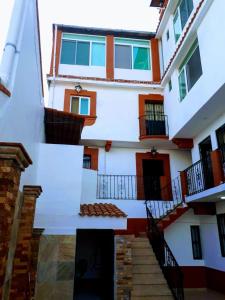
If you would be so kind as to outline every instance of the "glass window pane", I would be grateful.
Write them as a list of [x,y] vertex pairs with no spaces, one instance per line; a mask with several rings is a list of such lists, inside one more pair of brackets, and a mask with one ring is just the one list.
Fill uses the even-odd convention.
[[77,42],[77,47],[76,60],[76,64],[79,65],[89,65],[89,57],[90,47],[90,43],[88,42],[79,42],[81,41]]
[[105,44],[96,43],[92,43],[92,60],[91,64],[94,66],[105,66]]
[[184,1],[181,1],[180,6],[180,14],[181,22],[182,30],[187,22],[189,16],[188,12],[188,8],[187,5],[186,0],[182,0]]
[[121,45],[116,45],[115,48],[115,66],[116,68],[131,69],[132,67],[132,59],[131,46]]
[[80,114],[83,115],[89,115],[89,103],[90,99],[88,98],[81,98],[80,101]]
[[193,0],[186,0],[187,4],[188,13],[189,17],[193,9]]
[[186,65],[186,72],[187,78],[188,90],[190,90],[194,85],[200,77],[202,74],[202,69],[200,56],[199,47],[196,48],[196,49],[189,60]]
[[134,47],[133,48],[133,68],[136,69],[145,70],[149,70],[149,50],[148,48]]
[[179,14],[179,12],[178,9],[174,17],[173,24],[174,22],[174,27],[175,41],[177,42],[182,32],[181,24]]
[[184,69],[183,69],[180,74],[179,77],[179,84],[180,96],[180,100],[183,100],[185,97],[187,92],[186,87],[185,74]]
[[78,114],[79,112],[79,98],[77,97],[72,97],[71,102],[71,112],[74,113]]
[[63,40],[62,42],[61,57],[61,64],[75,64],[75,56],[76,46],[76,42],[68,41]]
[[91,155],[88,155],[84,154],[83,161],[83,168],[91,169],[89,168],[91,168]]

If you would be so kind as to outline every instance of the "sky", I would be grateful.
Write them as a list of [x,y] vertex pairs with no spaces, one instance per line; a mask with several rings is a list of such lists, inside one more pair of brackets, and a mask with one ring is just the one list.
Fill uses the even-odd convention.
[[[49,73],[51,49],[52,47],[52,25],[53,23],[91,27],[110,28],[116,29],[131,30],[150,31],[154,32],[158,23],[159,12],[158,9],[153,8],[149,8],[150,0],[38,0],[40,25],[41,43],[45,97],[45,102],[48,97],[46,78],[46,74]],[[3,47],[7,33],[8,24],[10,20],[10,15],[12,10],[13,4],[15,0],[0,0],[0,22],[5,25],[0,27],[0,58],[2,53]]]

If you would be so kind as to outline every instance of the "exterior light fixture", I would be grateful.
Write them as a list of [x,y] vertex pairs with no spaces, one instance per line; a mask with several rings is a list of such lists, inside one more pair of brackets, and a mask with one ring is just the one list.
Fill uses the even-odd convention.
[[77,85],[75,85],[75,90],[78,94],[82,89],[82,86],[79,84]]
[[151,150],[151,154],[154,156],[158,153],[156,148],[154,147],[156,146],[152,146]]

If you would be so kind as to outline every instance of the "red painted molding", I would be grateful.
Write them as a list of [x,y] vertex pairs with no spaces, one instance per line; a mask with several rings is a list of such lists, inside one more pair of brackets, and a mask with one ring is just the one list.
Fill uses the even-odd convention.
[[193,140],[194,139],[184,138],[174,138],[173,137],[172,142],[177,145],[179,149],[192,149],[194,145]]
[[115,235],[130,235],[132,234],[136,236],[140,236],[138,235],[142,232],[146,232],[147,224],[147,219],[145,218],[128,218],[127,221],[127,229],[125,230],[114,230]]
[[105,151],[108,152],[110,151],[112,145],[112,141],[106,141],[105,147]]
[[99,149],[95,148],[84,147],[84,154],[92,156],[91,157],[91,168],[92,170],[96,170],[97,172],[98,168],[98,159]]
[[152,62],[152,75],[153,81],[160,81],[161,79],[160,69],[160,65],[159,52],[158,39],[153,38],[150,42],[151,46]]
[[108,35],[106,38],[106,49],[107,47],[106,56],[106,75],[107,79],[113,80],[114,78],[114,37],[112,35]]
[[0,83],[0,91],[6,95],[6,96],[11,97],[11,93],[4,85]]
[[224,172],[222,164],[222,155],[220,150],[219,149],[215,149],[217,150],[212,151],[210,155],[211,155],[212,168],[213,174],[214,186],[217,186],[223,183],[225,178],[224,176]]
[[188,203],[188,207],[193,208],[195,216],[196,215],[215,215],[216,213],[216,207],[215,203],[211,202],[190,202],[192,203]]

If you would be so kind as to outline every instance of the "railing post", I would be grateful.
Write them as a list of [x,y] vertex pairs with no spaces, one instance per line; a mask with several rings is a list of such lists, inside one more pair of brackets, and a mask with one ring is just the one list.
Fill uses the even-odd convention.
[[224,173],[222,163],[222,155],[220,150],[218,148],[210,153],[211,157],[212,167],[213,174],[214,186],[217,186],[224,182]]
[[188,195],[188,188],[187,175],[186,171],[180,171],[181,186],[181,190],[183,202],[185,202],[185,196]]

